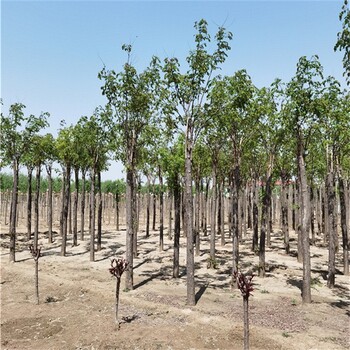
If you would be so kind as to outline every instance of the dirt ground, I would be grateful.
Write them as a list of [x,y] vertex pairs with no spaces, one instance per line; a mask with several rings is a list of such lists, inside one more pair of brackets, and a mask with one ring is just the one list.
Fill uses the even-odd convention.
[[[228,237],[224,248],[217,239],[217,256],[219,264],[217,269],[207,269],[209,237],[202,237],[201,255],[195,257],[196,267],[196,307],[186,306],[185,239],[181,237],[181,277],[176,280],[172,278],[172,241],[165,236],[164,252],[158,251],[158,232],[151,232],[151,237],[146,239],[143,232],[139,233],[138,257],[134,259],[134,291],[121,291],[119,314],[123,321],[118,331],[114,318],[115,279],[109,274],[110,258],[125,255],[125,228],[117,232],[110,226],[103,231],[103,249],[96,253],[96,262],[89,262],[89,236],[76,247],[72,247],[69,236],[66,257],[60,257],[60,239],[56,233],[54,243],[48,245],[45,233],[40,235],[43,256],[39,259],[39,276],[40,304],[36,306],[34,290],[34,262],[29,252],[23,225],[19,229],[16,263],[9,263],[7,226],[1,226],[1,350],[110,349],[243,349],[243,303],[239,290],[231,290],[230,281],[232,243]],[[337,255],[337,264],[336,287],[331,290],[326,285],[327,261],[328,257],[327,248],[322,246],[321,241],[311,247],[313,288],[311,305],[301,305],[302,264],[298,263],[295,256],[296,238],[292,232],[292,253],[288,256],[283,253],[283,240],[277,228],[273,234],[271,247],[267,248],[266,257],[268,265],[266,278],[253,277],[255,292],[249,301],[250,323],[250,349],[350,349],[349,306],[349,277],[342,275],[341,252]],[[251,241],[248,234],[240,248],[241,271],[256,270],[259,258],[250,251]]]

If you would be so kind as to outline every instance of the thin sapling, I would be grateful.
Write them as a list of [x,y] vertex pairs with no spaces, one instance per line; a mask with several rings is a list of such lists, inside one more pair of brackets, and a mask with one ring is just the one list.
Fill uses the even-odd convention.
[[39,288],[38,269],[38,263],[39,259],[41,256],[41,248],[35,247],[32,244],[29,246],[30,252],[35,262],[35,292],[37,304],[39,304]]
[[237,285],[240,291],[243,298],[244,314],[244,350],[248,350],[249,348],[249,326],[248,305],[248,300],[250,295],[253,290],[253,286],[252,281],[253,275],[247,276],[242,273],[238,271],[238,272],[234,271],[234,277],[237,283]]
[[128,262],[123,258],[118,258],[116,259],[112,259],[111,262],[111,266],[109,269],[110,273],[115,277],[116,277],[116,283],[115,304],[115,319],[118,326],[119,328],[118,311],[119,303],[119,299],[120,287],[121,277],[123,273],[126,269],[128,265]]

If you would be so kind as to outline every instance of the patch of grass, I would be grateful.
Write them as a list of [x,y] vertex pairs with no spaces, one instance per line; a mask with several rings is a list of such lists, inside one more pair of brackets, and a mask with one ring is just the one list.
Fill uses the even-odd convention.
[[322,282],[321,282],[319,277],[314,277],[316,278],[311,278],[311,287],[316,287],[316,286],[320,287],[322,286]]
[[284,332],[283,331],[282,336],[287,338],[292,336],[288,333],[286,332]]
[[207,260],[207,269],[214,268],[212,269],[217,269],[219,265],[219,263],[215,258],[209,257]]
[[265,294],[269,294],[269,291],[265,289],[263,289],[259,291],[261,292],[259,293]]
[[291,301],[291,305],[294,306],[298,305],[297,304],[296,298],[295,300],[294,297]]

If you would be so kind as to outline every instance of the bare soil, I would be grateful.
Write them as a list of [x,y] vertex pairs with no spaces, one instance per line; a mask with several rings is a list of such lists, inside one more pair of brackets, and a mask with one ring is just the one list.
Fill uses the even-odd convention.
[[[125,256],[125,228],[117,232],[110,225],[103,233],[103,250],[96,252],[96,262],[89,262],[89,238],[87,233],[77,247],[72,247],[71,235],[68,239],[67,257],[60,256],[60,236],[55,234],[55,243],[47,244],[47,233],[40,233],[40,243],[43,255],[39,260],[39,278],[40,304],[36,306],[34,282],[34,261],[29,252],[23,225],[18,228],[16,263],[9,263],[8,236],[8,226],[1,225],[1,349],[39,350],[78,349],[243,349],[243,302],[239,291],[231,289],[232,244],[228,236],[224,248],[217,243],[218,269],[208,269],[209,237],[202,237],[200,256],[196,256],[196,293],[197,303],[194,307],[186,305],[185,238],[181,237],[181,278],[172,279],[172,240],[165,236],[164,251],[160,252],[158,246],[158,232],[151,232],[151,237],[146,239],[143,232],[139,233],[138,255],[134,260],[134,290],[130,291],[121,291],[119,313],[122,322],[118,330],[114,317],[115,279],[109,274],[110,258]],[[279,230],[275,228],[271,246],[266,250],[267,274],[265,278],[253,277],[255,292],[249,301],[250,323],[250,349],[350,349],[349,306],[349,277],[342,274],[341,249],[337,256],[336,288],[328,289],[326,284],[328,249],[319,242],[311,247],[312,265],[312,303],[304,306],[301,299],[302,266],[296,259],[296,235],[291,233],[292,252],[289,256],[283,253],[283,239]],[[251,242],[249,233],[240,246],[241,271],[257,271],[258,257],[250,250]]]

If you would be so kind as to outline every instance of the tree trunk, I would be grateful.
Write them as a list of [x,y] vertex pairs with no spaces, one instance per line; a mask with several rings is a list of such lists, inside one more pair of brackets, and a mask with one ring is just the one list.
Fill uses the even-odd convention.
[[[233,241],[233,259],[232,276],[234,276],[238,272],[239,252],[239,222],[238,209],[239,201],[240,179],[240,168],[238,163],[236,163],[234,168],[232,184],[233,187],[232,192],[232,223],[233,233],[232,237]],[[234,287],[236,284],[235,277],[233,277],[232,284]]]
[[288,178],[286,171],[282,170],[281,173],[281,180],[282,184],[281,191],[281,197],[282,225],[282,231],[284,239],[284,245],[285,253],[289,255],[290,248],[289,237],[288,216],[288,211],[287,194],[286,185]]
[[310,215],[309,208],[310,210],[309,201],[310,201],[306,174],[304,152],[303,146],[300,139],[298,141],[298,171],[300,179],[300,191],[301,217],[301,232],[303,252],[303,274],[302,297],[303,303],[311,303],[311,263],[310,254],[309,237]]
[[9,261],[11,262],[15,262],[15,258],[16,236],[16,226],[17,210],[18,192],[19,164],[18,159],[15,158],[13,161],[13,185],[11,205],[10,220],[10,226],[9,230],[10,238],[10,247]]
[[334,288],[335,282],[335,246],[336,224],[335,201],[335,192],[334,175],[332,170],[327,174],[326,185],[326,190],[328,206],[328,222],[329,250],[328,267],[327,286],[330,288]]
[[98,202],[97,209],[98,207],[97,214],[98,214],[97,221],[97,251],[100,251],[102,247],[102,217],[103,205],[101,185],[101,171],[98,171],[97,177],[98,187]]
[[249,312],[248,297],[243,297],[244,321],[244,350],[249,350]]
[[150,222],[150,213],[151,195],[151,185],[150,176],[147,176],[147,196],[146,213],[146,238],[150,237],[149,236]]
[[195,305],[195,292],[194,269],[195,271],[194,262],[194,253],[193,230],[193,207],[192,184],[192,162],[193,140],[193,131],[192,126],[188,123],[186,132],[185,153],[185,227],[187,239],[187,260],[186,264],[187,270],[187,305]]
[[48,243],[52,243],[53,241],[53,195],[52,174],[52,165],[50,164],[46,166],[46,170],[48,175],[48,204],[47,202],[48,208],[47,216],[48,224]]
[[258,246],[258,219],[258,195],[257,180],[253,178],[252,196],[253,196],[252,200],[253,204],[253,221],[252,219],[253,225],[253,234],[252,247],[252,251],[256,254],[257,254],[259,249]]
[[136,201],[136,174],[134,168],[131,164],[127,167],[126,182],[126,259],[128,263],[128,267],[126,271],[125,282],[125,287],[128,291],[133,289],[133,258],[134,256],[133,251],[134,233],[136,221],[135,218],[136,207],[135,209]]
[[164,205],[163,186],[163,178],[162,176],[160,166],[159,169],[159,184],[160,188],[159,197],[159,224],[160,222],[159,231],[159,251],[163,251],[164,243]]
[[155,184],[155,180],[154,178],[152,186],[153,190],[153,215],[152,230],[155,231],[156,229],[156,195]]
[[38,249],[39,229],[39,207],[40,187],[41,167],[42,166],[38,165],[36,167],[36,189],[34,205],[34,212],[35,217],[34,222],[34,249],[36,250]]
[[27,184],[28,182],[27,197],[27,239],[28,241],[31,240],[31,235],[32,235],[31,231],[32,213],[32,177],[33,167],[31,166],[27,166],[28,175]]
[[169,205],[168,210],[168,239],[171,240],[172,240],[172,212],[173,200],[172,196],[171,191],[167,192],[169,193],[168,201]]
[[67,229],[68,219],[68,213],[70,197],[70,179],[71,167],[68,163],[64,171],[65,174],[64,179],[65,177],[64,184],[64,197],[62,198],[63,204],[62,225],[62,239],[61,252],[61,256],[65,256],[66,254]]
[[346,187],[344,183],[344,180],[342,176],[341,170],[339,170],[338,178],[339,184],[339,197],[340,201],[341,219],[342,242],[343,244],[343,271],[344,275],[349,275],[349,251],[348,234],[348,230],[347,223],[349,219],[347,217],[348,210],[347,209],[349,205],[349,200],[346,195]]
[[211,216],[211,220],[210,241],[210,267],[214,267],[215,263],[215,244],[216,236],[215,238],[216,232],[216,218],[217,196],[217,170],[216,165],[214,162],[212,169],[212,199]]
[[220,194],[221,198],[221,246],[225,246],[226,243],[225,238],[225,192],[225,180],[223,177],[222,182]]
[[181,202],[181,191],[178,176],[177,174],[174,178],[174,216],[175,214],[174,221],[174,240],[173,263],[173,277],[175,278],[179,278],[179,264],[180,242],[180,232]]
[[78,213],[78,206],[79,186],[79,168],[77,167],[74,168],[75,182],[74,200],[73,203],[73,246],[77,246],[77,237],[78,227],[77,229],[78,223],[77,217]]
[[84,235],[85,213],[85,209],[86,183],[86,170],[84,169],[82,169],[82,181],[81,200],[81,223],[80,236],[80,240],[84,241]]
[[91,181],[90,196],[90,221],[89,225],[90,241],[90,261],[95,261],[95,209],[95,189],[96,169],[94,168],[92,169],[91,170],[90,177]]
[[195,255],[198,256],[200,255],[200,225],[199,221],[200,213],[200,180],[196,178],[195,185],[196,192],[195,213],[195,230],[194,228],[195,234]]

